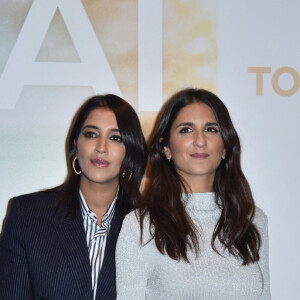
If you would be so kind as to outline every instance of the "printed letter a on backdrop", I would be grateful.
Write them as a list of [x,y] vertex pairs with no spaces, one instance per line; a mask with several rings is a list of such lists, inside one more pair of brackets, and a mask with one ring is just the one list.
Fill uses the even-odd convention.
[[[22,90],[25,85],[42,86],[91,86],[95,93],[112,93],[122,96],[121,92],[101,46],[94,31],[84,8],[80,0],[34,0],[31,7],[1,76],[0,79],[0,109],[13,109],[17,103]],[[55,13],[57,9],[60,11],[73,42],[80,58],[80,62],[41,62],[35,61],[41,46]]]

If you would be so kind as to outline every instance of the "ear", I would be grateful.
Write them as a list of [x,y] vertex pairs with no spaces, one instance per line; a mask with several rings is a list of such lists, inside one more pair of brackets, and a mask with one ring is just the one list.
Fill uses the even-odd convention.
[[76,151],[77,154],[77,143],[75,138],[73,141]]
[[[169,147],[168,146],[164,146],[163,149],[163,151],[165,155],[168,160],[171,159],[171,152]],[[159,140],[160,144],[162,144],[163,139],[162,136]]]
[[168,146],[164,146],[164,153],[168,161],[169,160],[172,158],[172,157],[170,149]]
[[222,159],[224,160],[226,156],[226,149],[224,147],[222,155]]

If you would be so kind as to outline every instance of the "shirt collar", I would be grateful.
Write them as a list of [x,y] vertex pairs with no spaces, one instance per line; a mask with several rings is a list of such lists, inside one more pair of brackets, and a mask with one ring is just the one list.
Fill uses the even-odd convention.
[[[97,222],[97,217],[95,213],[90,209],[80,189],[79,191],[80,197],[80,206],[83,218],[88,217],[96,222]],[[119,188],[119,186],[116,194],[111,204],[102,218],[102,224],[110,224],[111,221],[113,217],[115,209],[117,197],[118,197]]]

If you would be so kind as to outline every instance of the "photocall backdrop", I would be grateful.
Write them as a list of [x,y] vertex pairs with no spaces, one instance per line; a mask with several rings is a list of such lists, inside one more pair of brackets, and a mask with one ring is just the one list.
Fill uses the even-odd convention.
[[84,100],[95,94],[115,93],[129,101],[139,114],[145,135],[149,134],[157,112],[168,97],[180,89],[187,87],[205,88],[218,94],[228,107],[242,142],[242,165],[253,191],[256,202],[269,216],[270,267],[272,299],[298,299],[300,275],[299,264],[299,207],[300,132],[299,71],[300,37],[297,33],[300,27],[300,2],[291,0],[254,0],[250,1],[230,0],[166,0],[162,1],[136,0],[119,1],[115,0],[0,0],[0,222],[4,220],[9,199],[14,196],[56,186],[66,178],[65,140],[72,117]]

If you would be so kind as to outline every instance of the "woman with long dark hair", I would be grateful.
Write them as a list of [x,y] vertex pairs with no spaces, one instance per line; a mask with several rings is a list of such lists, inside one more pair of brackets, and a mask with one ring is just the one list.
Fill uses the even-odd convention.
[[240,160],[241,149],[239,139],[226,107],[217,96],[205,90],[187,89],[176,93],[163,107],[149,141],[150,164],[148,183],[137,210],[126,216],[118,241],[116,253],[117,275],[117,299],[270,299],[268,260],[268,247],[267,218],[263,212],[255,206],[249,185],[241,169]]
[[132,107],[120,97],[110,95],[96,96],[86,101],[75,116],[69,134],[67,146],[68,161],[70,172],[69,176],[64,184],[54,189],[21,196],[13,199],[5,230],[0,242],[0,299],[106,299],[116,299],[115,274],[115,246],[124,216],[131,211],[140,195],[139,189],[146,165],[146,145],[138,118]]

